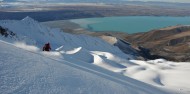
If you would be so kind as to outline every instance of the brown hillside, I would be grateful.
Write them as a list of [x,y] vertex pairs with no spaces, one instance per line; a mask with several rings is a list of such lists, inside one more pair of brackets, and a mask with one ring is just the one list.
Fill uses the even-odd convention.
[[174,27],[169,27],[157,30],[153,30],[149,32],[136,34],[131,35],[126,37],[125,40],[129,41],[131,43],[135,46],[142,46],[142,47],[150,49],[151,54],[153,55],[157,55],[162,56],[167,59],[175,61],[190,61],[190,26],[172,26]]

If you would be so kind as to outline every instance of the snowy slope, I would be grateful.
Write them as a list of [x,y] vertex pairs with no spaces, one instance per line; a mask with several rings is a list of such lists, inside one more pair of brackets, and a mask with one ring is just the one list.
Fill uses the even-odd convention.
[[[0,80],[3,82],[0,82],[0,93],[14,93],[21,94],[19,93],[45,94],[49,93],[52,94],[56,93],[63,94],[81,94],[129,94],[176,94],[180,93],[185,94],[190,94],[190,84],[188,80],[190,78],[189,73],[190,67],[190,63],[186,62],[182,63],[178,63],[166,61],[161,59],[160,60],[146,61],[139,61],[135,60],[135,57],[128,54],[124,54],[120,49],[115,46],[113,46],[106,42],[101,39],[84,35],[74,35],[62,32],[60,29],[54,29],[44,26],[40,24],[36,21],[29,17],[27,17],[20,21],[10,20],[6,20],[0,21],[0,26],[4,28],[8,33],[8,37],[2,36],[0,33]],[[45,43],[50,42],[53,50],[50,52],[42,52],[41,49]]]
[[[116,74],[110,72],[106,70],[100,69],[99,71],[91,69],[91,67],[96,68],[96,66],[86,63],[79,65],[62,60],[59,56],[55,55],[49,56],[49,54],[45,54],[42,52],[36,52],[24,50],[10,44],[0,41],[0,50],[1,48],[0,55],[0,77],[1,81],[0,86],[0,93],[3,94],[32,94],[78,94],[154,94],[162,94],[166,93],[146,84],[126,77],[126,78],[120,75],[117,78]],[[84,67],[88,65],[90,67]]]

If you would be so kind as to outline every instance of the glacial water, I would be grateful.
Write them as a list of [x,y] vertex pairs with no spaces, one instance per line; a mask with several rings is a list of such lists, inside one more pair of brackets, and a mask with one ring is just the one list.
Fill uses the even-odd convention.
[[78,19],[70,20],[73,22],[78,24],[82,27],[89,30],[98,32],[105,31],[116,31],[125,32],[131,34],[131,33],[144,32],[150,31],[150,30],[162,28],[170,26],[181,25],[190,25],[190,17],[168,17],[146,16],[128,16],[124,17],[112,17],[94,18],[90,18]]

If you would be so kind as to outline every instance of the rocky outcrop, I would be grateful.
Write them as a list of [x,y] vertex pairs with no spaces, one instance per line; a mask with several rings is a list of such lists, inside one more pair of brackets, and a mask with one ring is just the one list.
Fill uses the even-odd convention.
[[5,29],[0,26],[0,34],[3,36],[7,37],[8,36],[7,29]]
[[10,37],[17,35],[7,29],[0,26],[0,34],[5,37],[11,36]]
[[190,42],[190,36],[184,36],[186,37],[175,38],[177,39],[172,39],[168,42],[168,46],[175,46],[176,45],[185,43]]

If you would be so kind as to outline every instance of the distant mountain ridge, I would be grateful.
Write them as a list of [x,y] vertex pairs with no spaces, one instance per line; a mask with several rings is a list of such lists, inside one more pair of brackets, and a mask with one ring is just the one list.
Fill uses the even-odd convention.
[[59,2],[72,3],[77,3],[75,2],[80,3],[84,3],[82,2],[91,3],[99,3],[103,2],[101,3],[105,2],[109,2],[107,3],[112,2],[118,2],[123,0],[3,0],[3,2],[14,2],[19,1],[32,2],[42,2],[40,1],[45,2]]
[[1,0],[4,2],[55,2],[70,3],[114,3],[112,4],[116,3],[120,3],[120,4],[124,3],[128,4],[126,3],[131,4],[148,4],[161,5],[166,4],[170,6],[172,4],[176,4],[189,5],[190,3],[190,2],[176,2],[162,1],[137,1],[133,0],[135,1],[127,0]]

